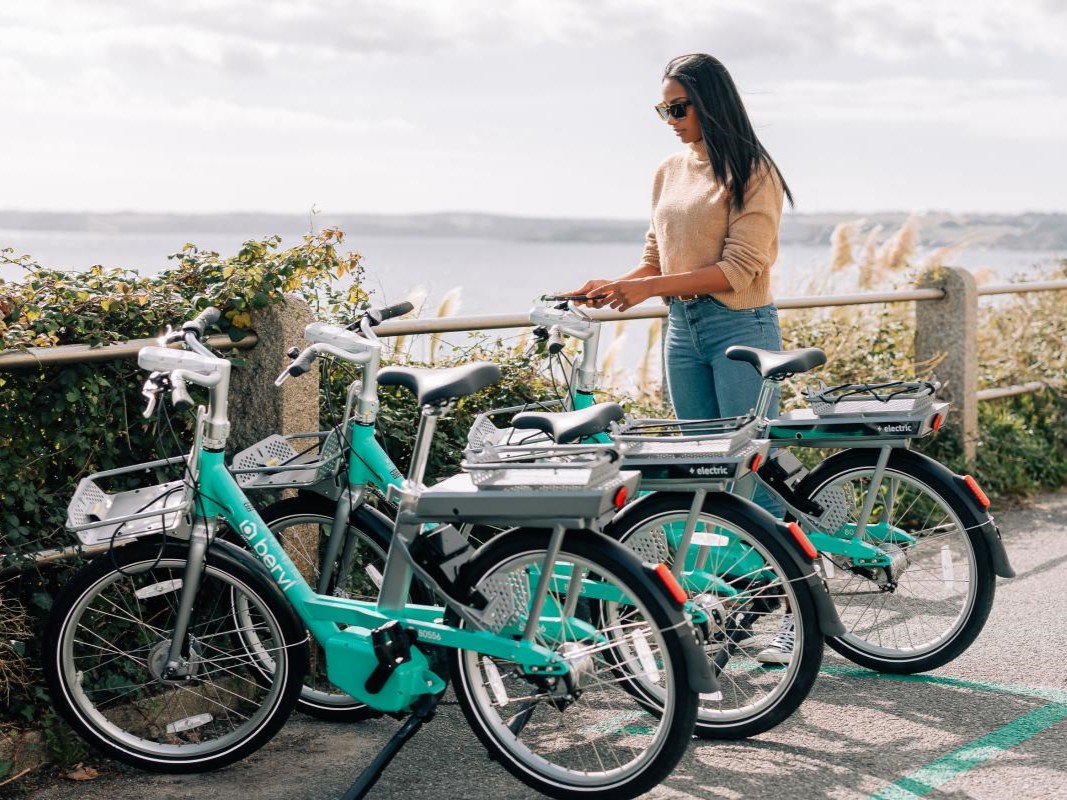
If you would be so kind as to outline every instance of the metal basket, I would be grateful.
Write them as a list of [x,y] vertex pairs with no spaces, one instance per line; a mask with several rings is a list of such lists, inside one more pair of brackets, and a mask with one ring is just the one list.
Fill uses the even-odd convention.
[[750,416],[705,420],[683,421],[660,419],[637,420],[624,426],[615,438],[619,445],[625,459],[682,459],[696,461],[712,461],[734,457],[742,451],[748,449],[756,431],[756,420]]
[[[341,466],[343,451],[340,432],[335,430],[321,432],[299,433],[285,436],[274,434],[235,455],[229,470],[243,489],[277,488],[309,486],[336,475]],[[316,440],[312,446],[299,450],[292,444],[299,440]]]
[[163,533],[183,537],[188,535],[185,520],[186,513],[192,505],[193,493],[191,485],[183,478],[160,484],[118,492],[110,493],[103,488],[110,480],[119,476],[154,470],[184,463],[185,456],[172,458],[95,473],[81,480],[68,506],[66,527],[77,534],[79,541],[86,546]]
[[807,389],[807,398],[813,412],[820,417],[851,415],[907,415],[923,411],[931,407],[935,399],[935,392],[940,387],[936,381],[895,381],[881,384],[844,384],[832,387],[821,386],[817,389]]
[[540,443],[551,444],[552,440],[547,434],[534,430],[517,430],[509,426],[499,427],[493,422],[494,418],[506,415],[511,416],[524,411],[555,411],[564,410],[562,401],[556,400],[531,403],[523,405],[490,410],[477,415],[468,434],[468,447],[475,450],[490,446],[512,445],[519,446]]

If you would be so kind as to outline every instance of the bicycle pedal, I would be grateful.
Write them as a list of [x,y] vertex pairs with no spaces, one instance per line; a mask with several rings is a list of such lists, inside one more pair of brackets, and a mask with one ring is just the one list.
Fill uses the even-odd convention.
[[370,631],[373,648],[378,664],[365,683],[366,690],[371,693],[379,693],[394,671],[403,664],[411,660],[411,648],[417,639],[417,630],[410,628],[404,628],[394,620]]

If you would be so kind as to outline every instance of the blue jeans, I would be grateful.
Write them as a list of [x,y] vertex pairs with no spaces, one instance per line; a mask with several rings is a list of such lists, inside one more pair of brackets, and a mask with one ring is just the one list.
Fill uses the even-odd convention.
[[[743,415],[754,408],[762,379],[752,364],[726,359],[725,350],[732,345],[745,345],[771,350],[782,350],[782,341],[777,309],[772,305],[738,310],[730,309],[714,298],[705,296],[687,301],[670,299],[665,355],[668,385],[676,416],[681,420]],[[760,487],[753,499],[777,518],[783,515],[783,507]],[[778,401],[777,395],[769,412],[771,416],[777,415]]]

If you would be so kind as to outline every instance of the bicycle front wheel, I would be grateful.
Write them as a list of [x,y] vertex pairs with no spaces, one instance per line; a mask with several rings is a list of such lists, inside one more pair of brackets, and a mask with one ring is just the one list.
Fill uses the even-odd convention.
[[934,461],[905,449],[892,450],[881,484],[871,485],[879,451],[872,449],[854,449],[835,454],[815,468],[796,488],[799,495],[817,501],[834,518],[826,532],[853,537],[869,493],[876,492],[862,539],[879,547],[893,559],[890,567],[863,567],[841,556],[824,556],[823,575],[847,634],[829,642],[834,649],[857,664],[879,671],[908,674],[934,669],[948,663],[967,648],[979,634],[989,614],[994,597],[995,583],[991,554],[979,528],[985,521]]
[[[696,730],[704,738],[743,738],[770,730],[794,712],[808,695],[818,675],[824,649],[813,598],[802,571],[775,530],[772,518],[756,507],[734,498],[710,493],[697,513],[693,544],[685,555],[682,583],[707,621],[697,629],[702,632],[703,648],[719,679],[720,692],[701,695]],[[674,564],[693,502],[692,493],[654,492],[626,507],[610,524],[608,534],[637,553],[643,561]]]
[[[683,637],[693,637],[692,629],[678,610],[669,608],[664,590],[650,581],[635,556],[599,534],[572,530],[565,535],[544,609],[535,627],[534,642],[562,654],[570,670],[563,676],[536,675],[513,662],[469,651],[451,651],[451,667],[456,696],[470,724],[492,755],[517,777],[544,794],[559,798],[630,798],[658,785],[681,758],[693,731],[697,695],[687,683]],[[516,530],[503,533],[481,549],[465,569],[466,587],[479,592],[494,609],[492,631],[519,639],[529,618],[530,604],[551,535],[546,531]]]
[[247,555],[219,543],[209,549],[187,638],[187,654],[182,677],[164,677],[186,564],[186,548],[176,543],[145,542],[127,545],[94,560],[79,571],[57,596],[45,629],[42,651],[45,677],[55,706],[83,738],[112,757],[145,770],[175,773],[199,772],[225,766],[255,751],[278,731],[295,705],[307,662],[306,632],[280,591]]

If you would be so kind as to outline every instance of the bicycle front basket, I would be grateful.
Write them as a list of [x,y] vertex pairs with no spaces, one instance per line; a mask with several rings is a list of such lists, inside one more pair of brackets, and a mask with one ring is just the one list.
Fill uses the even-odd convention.
[[156,471],[184,462],[185,457],[181,456],[92,474],[81,480],[68,507],[66,527],[77,535],[82,545],[87,546],[163,533],[187,539],[188,533],[185,517],[193,498],[192,488],[184,477],[159,484],[109,493],[105,488],[112,481],[128,480],[137,474],[154,475]]

